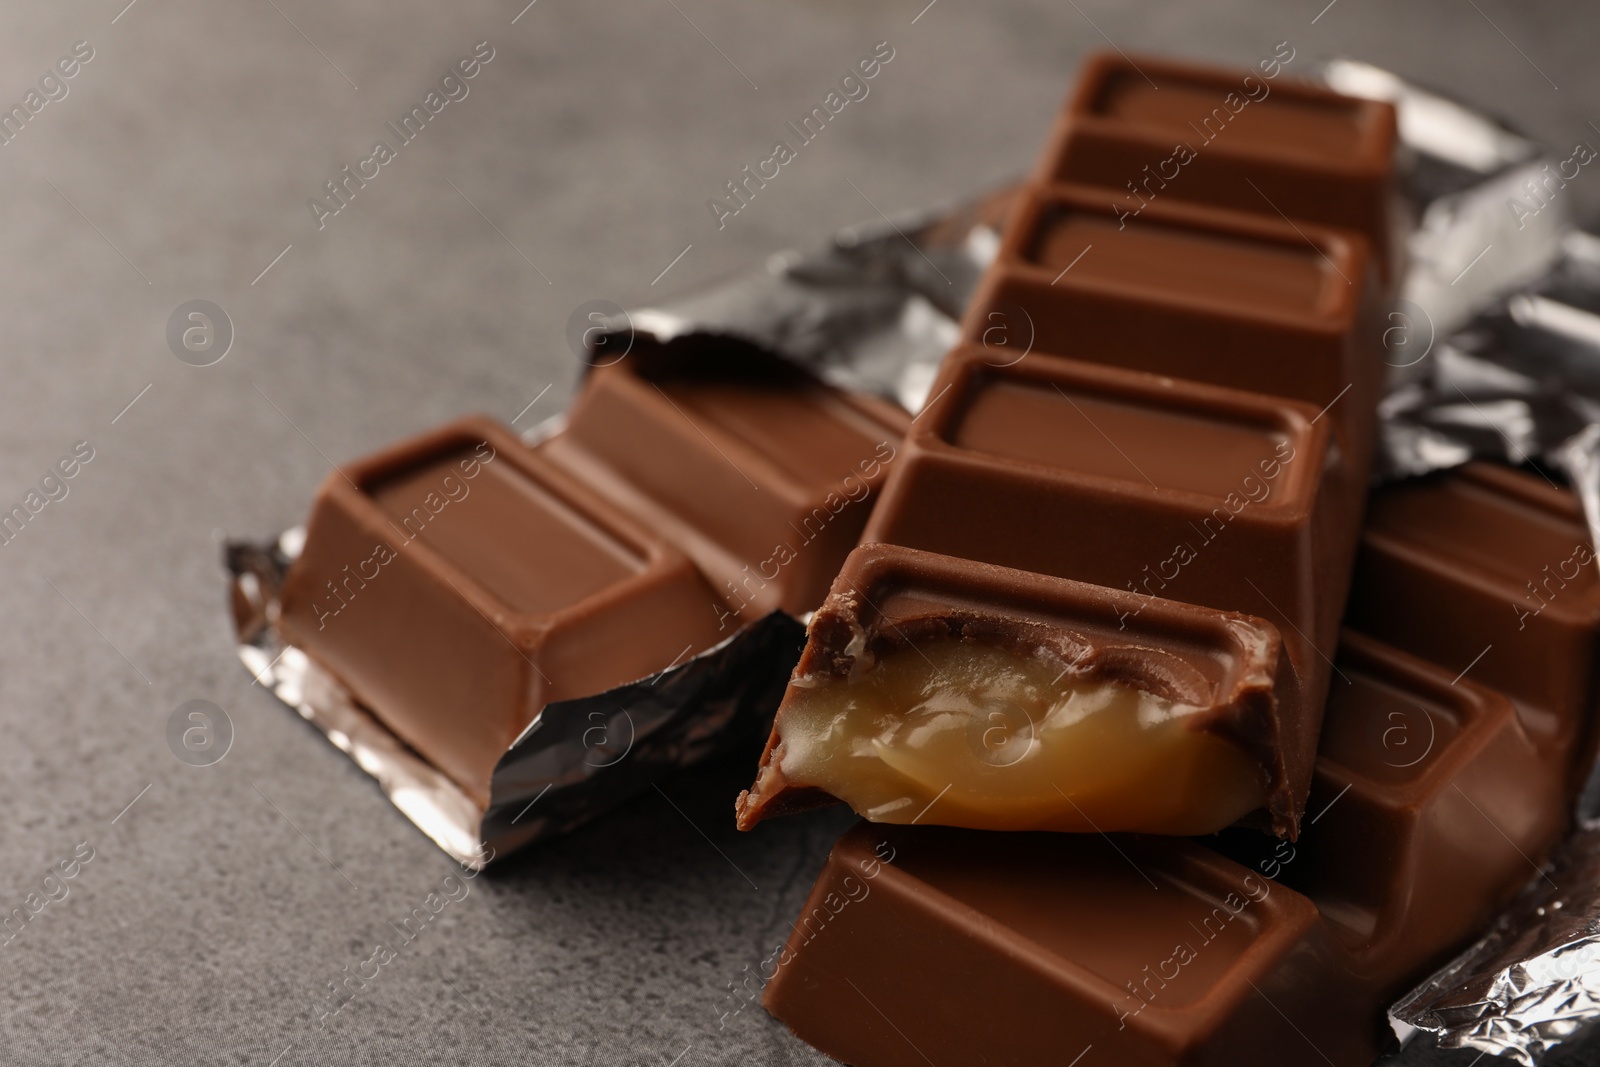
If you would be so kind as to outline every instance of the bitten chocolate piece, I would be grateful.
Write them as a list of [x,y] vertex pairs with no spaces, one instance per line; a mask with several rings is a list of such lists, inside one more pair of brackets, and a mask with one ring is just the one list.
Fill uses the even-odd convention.
[[837,843],[792,930],[764,994],[764,1006],[806,1042],[854,1067],[927,1067],[927,1063],[1034,1067],[1075,1062],[1153,1065],[1272,1065],[1321,1062],[1356,1063],[1368,1039],[1348,1028],[1326,931],[1312,902],[1251,870],[1184,840],[1086,835],[997,834],[933,827],[885,827],[862,823]]
[[1305,404],[1062,359],[1027,359],[1003,369],[985,364],[981,350],[960,349],[947,359],[930,403],[909,435],[863,538],[1101,585],[1137,597],[1133,620],[1160,598],[1264,617],[1280,629],[1306,712],[1275,742],[1286,764],[1289,803],[1271,811],[1278,831],[1292,836],[1311,777],[1317,732],[1359,520],[1364,480],[1334,445],[1330,422]]
[[1177,199],[1357,230],[1372,243],[1381,267],[1390,279],[1399,274],[1405,213],[1393,170],[1398,133],[1395,109],[1390,103],[1348,97],[1286,75],[1284,64],[1294,58],[1291,48],[1248,70],[1213,67],[1148,56],[1098,55],[1087,62],[1041,158],[1035,177],[1043,182],[1069,182],[1104,186],[1122,218],[1135,219],[1151,204]]
[[1293,796],[1282,739],[1311,731],[1276,629],[1259,619],[1163,601],[1149,602],[1133,594],[875,543],[855,550],[810,625],[807,644],[779,710],[754,786],[738,800],[739,826],[748,829],[764,817],[841,800],[874,822],[930,823],[1002,830],[1131,830],[1180,834],[1215,832],[1266,804],[1284,834],[1292,829]]
[[590,695],[649,675],[717,642],[719,603],[687,557],[574,477],[529,451],[511,430],[476,417],[412,439],[332,473],[317,494],[301,554],[286,575],[280,626],[285,637],[324,665],[383,723],[481,803],[488,800],[490,775],[501,756],[547,702]]
[[708,342],[681,349],[639,343],[626,359],[593,372],[571,410],[564,432],[538,446],[540,452],[640,519],[697,563],[722,598],[724,632],[778,608],[800,615],[815,608],[859,535],[910,418],[894,404],[837,390],[790,364],[748,349],[717,347]]
[[1353,625],[1443,666],[1502,691],[1518,703],[1530,734],[1542,748],[1569,754],[1575,779],[1585,773],[1593,747],[1591,720],[1597,700],[1596,652],[1600,647],[1600,573],[1581,508],[1571,491],[1555,488],[1538,476],[1500,466],[1476,463],[1455,471],[1375,491],[1353,583],[1349,616]]

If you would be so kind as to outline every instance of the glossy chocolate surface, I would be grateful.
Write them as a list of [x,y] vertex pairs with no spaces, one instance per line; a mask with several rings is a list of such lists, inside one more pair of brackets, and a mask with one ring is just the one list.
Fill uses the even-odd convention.
[[1150,204],[1168,200],[1193,201],[1231,209],[1262,212],[1360,232],[1371,242],[1387,276],[1398,277],[1403,243],[1398,239],[1405,217],[1395,177],[1396,115],[1391,104],[1343,96],[1285,74],[1285,65],[1270,58],[1256,71],[1219,68],[1144,56],[1131,59],[1108,52],[1089,60],[1041,158],[1036,176],[1043,181],[1068,181],[1102,186],[1119,210],[1135,218]]
[[1383,368],[1379,353],[1384,305],[1363,237],[1356,233],[1262,215],[1179,202],[1151,204],[1136,220],[1120,220],[1104,189],[1080,185],[1031,186],[1020,196],[997,257],[976,293],[963,323],[964,340],[990,365],[1003,366],[1038,357],[1069,358],[1301,401],[1328,411],[1357,467],[1369,463]]
[[723,600],[724,632],[779,607],[798,615],[816,608],[865,523],[878,489],[893,463],[910,417],[892,404],[842,392],[793,367],[753,351],[701,348],[686,355],[642,343],[625,360],[593,371],[570,412],[564,432],[538,445],[538,451],[635,515],[696,562]]
[[1182,839],[991,833],[935,827],[884,827],[862,822],[839,840],[794,926],[765,994],[764,1005],[802,1038],[838,1060],[861,1067],[926,1067],[927,1063],[1007,1065],[1071,1064],[1077,1056],[1108,1063],[1274,1065],[1319,1062],[1319,1050],[1347,1064],[1364,1039],[1340,1029],[1345,1020],[1317,1000],[1343,992],[1307,977],[1326,975],[1332,958],[1327,934],[1311,902],[1254,871]]
[[[521,613],[548,613],[596,594],[646,568],[646,560],[640,551],[594,522],[518,468],[507,464],[481,464],[477,479],[466,479],[459,465],[477,460],[475,452],[464,451],[434,459],[395,477],[376,481],[369,492],[382,513],[411,538],[421,538],[447,561]],[[461,484],[470,498],[471,522],[433,522],[428,497],[454,504],[445,486]],[[539,558],[562,561],[562,566],[530,566],[530,546],[536,546]]]
[[1375,491],[1358,561],[1349,610],[1352,624],[1433,662],[1504,692],[1517,703],[1530,735],[1543,748],[1570,755],[1573,775],[1581,775],[1594,744],[1590,723],[1597,700],[1595,658],[1600,642],[1600,576],[1579,503],[1571,491],[1555,488],[1538,475],[1487,464],[1473,464],[1456,471]]
[[1564,760],[1534,745],[1507,696],[1358,633],[1347,633],[1338,658],[1339,674],[1332,687],[1309,809],[1316,817],[1297,843],[1301,860],[1284,869],[1284,881],[1314,899],[1352,956],[1351,968],[1373,985],[1377,1000],[1398,997],[1413,980],[1442,962],[1468,932],[1482,928],[1502,905],[1542,872],[1540,865],[1568,822]]
[[[1318,314],[1334,297],[1337,270],[1312,243],[1268,242],[1243,239],[1237,235],[1154,221],[1136,222],[1074,207],[1069,203],[1054,203],[1040,217],[1038,237],[1023,250],[1029,264],[1059,272],[1082,263],[1083,271],[1077,279],[1154,291],[1165,297],[1202,301],[1219,309],[1230,309],[1249,314],[1260,310],[1307,316]],[[1098,244],[1101,251],[1091,262],[1086,259]]]
[[687,654],[716,644],[719,602],[688,559],[638,521],[523,446],[514,433],[487,419],[466,419],[347,466],[326,480],[314,505],[303,552],[286,577],[280,626],[287,638],[331,670],[381,721],[481,803],[487,800],[490,773],[512,742],[547,702],[597,693],[658,671]]

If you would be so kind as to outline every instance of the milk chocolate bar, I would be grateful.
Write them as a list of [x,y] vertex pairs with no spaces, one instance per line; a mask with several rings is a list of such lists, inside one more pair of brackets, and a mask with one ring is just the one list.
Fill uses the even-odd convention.
[[542,453],[643,521],[696,562],[726,604],[718,619],[726,631],[778,608],[798,615],[818,607],[845,556],[857,542],[878,491],[895,457],[910,416],[891,403],[831,388],[793,365],[747,348],[698,344],[687,350],[638,342],[628,358],[593,372],[568,415],[565,431],[538,446]]
[[[1136,594],[882,544],[856,549],[810,625],[806,649],[785,694],[754,786],[738,800],[739,826],[748,829],[764,817],[842,800],[875,822],[926,822],[1001,830],[1129,830],[1183,834],[1213,832],[1266,805],[1288,833],[1294,804],[1286,757],[1276,743],[1306,730],[1295,680],[1275,627],[1256,618],[1167,601],[1146,603]],[[1138,613],[1138,628],[1123,625]]]
[[1136,219],[1152,204],[1177,200],[1287,217],[1360,232],[1372,243],[1381,271],[1392,280],[1401,269],[1406,213],[1395,182],[1396,112],[1391,104],[1348,96],[1282,74],[1295,53],[1286,44],[1254,70],[1232,70],[1149,56],[1098,55],[1087,61],[1036,169],[1036,181],[1088,183],[1108,189],[1120,219]]
[[[1049,152],[1037,180],[1020,195],[997,255],[966,316],[963,343],[948,355],[862,537],[882,542],[1123,590],[1150,602],[1162,599],[1257,617],[1277,628],[1293,681],[1277,694],[1278,713],[1248,749],[1260,756],[1266,815],[1277,834],[1294,837],[1312,777],[1316,742],[1370,469],[1382,370],[1375,343],[1387,290],[1364,234],[1272,212],[1232,210],[1177,197],[1120,209],[1101,187],[1069,182]],[[1387,234],[1393,139],[1393,109],[1309,91],[1281,95],[1234,130],[1235,155],[1218,157],[1219,174],[1244,176],[1258,162],[1278,183],[1356,149],[1365,159],[1355,170],[1327,169],[1318,190],[1346,198],[1328,217]],[[1151,101],[1107,59],[1088,72],[1052,152],[1060,157],[1083,126],[1161,126],[1173,112],[1221,90],[1224,76],[1172,67],[1173,100]],[[787,753],[789,733],[814,729],[804,686],[788,695],[768,753]],[[770,760],[741,817],[746,826],[786,791]],[[966,826],[991,824],[948,801],[929,810],[928,820]],[[1131,802],[1111,823],[1123,829],[1166,829]],[[920,772],[920,781],[957,778],[960,756],[948,754]],[[909,736],[874,739],[883,762],[906,759]],[[1299,122],[1303,141],[1274,147],[1270,130]],[[1229,805],[1190,805],[1197,822],[1209,822]],[[1140,610],[1119,620],[1141,638]],[[865,804],[872,819],[887,816],[880,797]],[[835,780],[825,790],[836,797],[857,792]]]

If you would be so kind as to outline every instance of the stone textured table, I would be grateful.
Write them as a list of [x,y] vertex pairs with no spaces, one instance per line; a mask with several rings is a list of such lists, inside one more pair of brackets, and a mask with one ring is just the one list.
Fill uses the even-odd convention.
[[[578,370],[563,335],[571,311],[593,298],[631,305],[690,290],[847,224],[984,190],[1028,167],[1082,55],[1107,43],[1247,63],[1289,40],[1295,73],[1338,53],[1369,59],[1502,112],[1556,145],[1596,137],[1600,8],[1440,0],[1395,6],[1360,0],[1192,4],[956,0],[758,4],[711,0],[378,2],[374,0],[71,0],[11,6],[0,16],[0,107],[22,106],[0,146],[0,511],[19,504],[79,441],[93,454],[0,550],[0,803],[0,910],[16,908],[64,861],[93,850],[38,917],[0,947],[0,1056],[6,1063],[796,1065],[825,1061],[728,990],[781,939],[843,817],[838,811],[735,833],[730,798],[750,773],[743,761],[672,780],[582,833],[532,852],[451,903],[341,1013],[318,1022],[327,991],[454,869],[352,763],[251,681],[235,658],[223,607],[218,539],[269,534],[299,521],[329,466],[468,411],[530,424],[566,403]],[[876,80],[736,216],[719,219],[707,204],[883,40],[894,53]],[[168,749],[168,717],[189,699],[220,704],[234,729],[231,751],[213,767],[186,766]],[[222,307],[234,333],[224,359],[204,368],[176,359],[166,336],[174,309],[199,298]],[[481,41],[476,77],[438,89],[443,104],[408,142],[390,131]],[[1562,194],[1592,207],[1600,182],[1587,172]],[[335,215],[324,184],[338,179],[347,201]]]

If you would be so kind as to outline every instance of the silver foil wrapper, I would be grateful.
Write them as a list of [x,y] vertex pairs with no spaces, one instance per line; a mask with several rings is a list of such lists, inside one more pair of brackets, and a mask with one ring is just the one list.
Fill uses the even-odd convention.
[[301,715],[376,780],[394,805],[456,861],[476,870],[542,838],[563,833],[611,809],[667,775],[740,744],[757,745],[764,736],[805,637],[801,622],[779,611],[745,627],[714,648],[651,677],[590,697],[547,704],[505,753],[494,770],[486,809],[399,739],[327,671],[296,646],[283,643],[274,626],[282,579],[303,543],[304,529],[294,528],[268,544],[232,541],[224,549],[239,656],[258,681]]
[[1465,325],[1483,306],[1542,275],[1558,258],[1562,236],[1572,228],[1567,200],[1557,197],[1530,203],[1526,212],[1508,210],[1508,200],[1528,197],[1525,186],[1543,179],[1546,167],[1559,168],[1560,161],[1509,128],[1456,102],[1407,83],[1387,71],[1353,60],[1335,60],[1324,66],[1324,79],[1338,92],[1391,101],[1397,109],[1401,142],[1409,175],[1407,194],[1418,217],[1408,242],[1410,262],[1402,291],[1402,306],[1424,311],[1429,336],[1445,336]]
[[958,340],[958,322],[982,272],[997,254],[999,231],[1015,190],[1004,189],[965,203],[926,210],[843,230],[818,251],[780,253],[769,258],[764,270],[674,302],[625,313],[608,320],[607,350],[625,350],[639,334],[665,345],[688,345],[707,338],[742,342],[789,359],[840,388],[887,397],[913,413],[920,410],[942,357]]
[[1475,1050],[1535,1066],[1548,1052],[1578,1035],[1600,1017],[1600,829],[1585,829],[1573,835],[1563,846],[1548,872],[1498,920],[1486,936],[1394,1007],[1391,1014],[1401,1028],[1432,1032],[1441,1047]]

